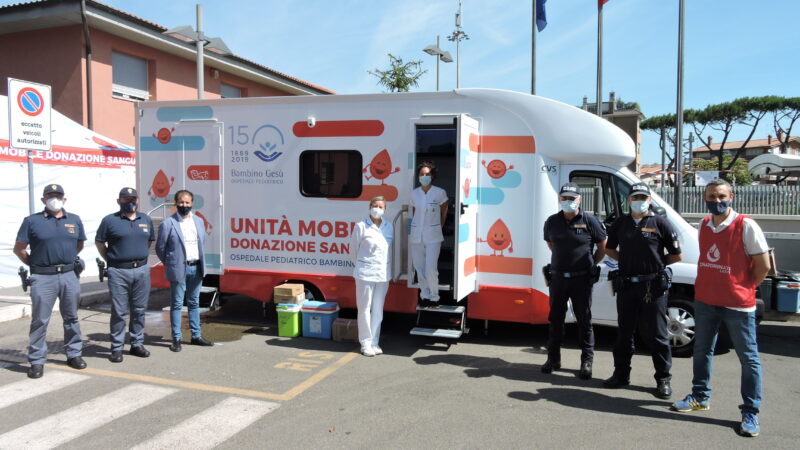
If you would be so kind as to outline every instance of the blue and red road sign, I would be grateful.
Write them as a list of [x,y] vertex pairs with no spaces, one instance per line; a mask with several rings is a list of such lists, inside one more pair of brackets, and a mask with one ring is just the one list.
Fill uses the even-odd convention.
[[45,104],[43,97],[38,91],[30,87],[25,87],[19,91],[17,98],[18,105],[23,113],[29,116],[38,116],[44,110]]

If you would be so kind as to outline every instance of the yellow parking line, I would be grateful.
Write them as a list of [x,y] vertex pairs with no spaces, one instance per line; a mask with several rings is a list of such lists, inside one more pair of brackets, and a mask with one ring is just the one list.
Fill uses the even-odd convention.
[[285,400],[290,400],[316,384],[352,360],[360,354],[352,351],[351,353],[346,354],[334,363],[313,375],[308,379],[284,393]]
[[49,366],[57,369],[81,373],[92,374],[136,381],[188,389],[222,393],[247,397],[280,401],[289,401],[315,385],[359,355],[356,351],[346,354],[329,366],[321,370],[306,380],[282,394],[278,394],[266,392],[200,383],[128,373],[88,367],[82,370],[73,369],[65,365],[55,364]]

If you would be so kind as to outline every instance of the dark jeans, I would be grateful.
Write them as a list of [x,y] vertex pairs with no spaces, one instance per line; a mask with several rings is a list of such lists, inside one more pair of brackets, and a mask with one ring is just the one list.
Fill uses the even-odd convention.
[[[646,338],[650,342],[653,363],[655,370],[654,378],[658,381],[671,379],[670,371],[672,363],[670,345],[667,326],[667,308],[668,298],[667,291],[662,290],[658,280],[647,282],[631,283],[627,281],[617,295],[618,337],[613,351],[615,374],[625,379],[629,378],[631,367],[631,360],[635,350],[634,341],[634,332],[642,320],[648,332]],[[649,288],[651,297],[648,302],[645,297]]]
[[581,356],[581,362],[593,362],[594,337],[591,319],[592,289],[593,285],[589,276],[583,276],[572,278],[562,278],[558,275],[554,275],[550,285],[549,339],[547,343],[548,359],[554,362],[560,362],[561,358],[560,350],[564,334],[564,323],[567,310],[567,302],[571,299],[574,314],[577,320],[579,332],[579,345],[582,351]]

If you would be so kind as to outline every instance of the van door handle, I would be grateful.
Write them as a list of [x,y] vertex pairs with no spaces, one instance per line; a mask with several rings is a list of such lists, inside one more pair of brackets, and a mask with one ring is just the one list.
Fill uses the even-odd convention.
[[460,202],[460,215],[464,215],[465,213],[465,209],[469,207],[469,205],[462,202],[461,204]]

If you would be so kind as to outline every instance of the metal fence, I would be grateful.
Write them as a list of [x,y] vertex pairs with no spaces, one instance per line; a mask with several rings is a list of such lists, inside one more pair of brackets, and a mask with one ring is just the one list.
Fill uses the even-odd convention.
[[[751,185],[749,186],[738,186],[734,187],[735,200],[733,205],[735,210],[741,213],[750,214],[800,215],[800,186],[768,185]],[[693,187],[683,187],[681,194],[681,213],[707,213],[703,196],[705,187],[699,186]],[[674,187],[659,187],[652,190],[671,205],[674,204]]]

